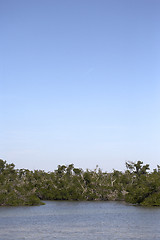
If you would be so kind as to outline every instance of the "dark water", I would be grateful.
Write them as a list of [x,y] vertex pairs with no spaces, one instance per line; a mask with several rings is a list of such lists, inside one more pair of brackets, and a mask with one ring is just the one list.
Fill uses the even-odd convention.
[[47,201],[46,205],[33,207],[0,207],[0,240],[13,240],[24,239],[43,240],[41,239],[50,240],[54,239],[61,240],[135,240],[160,240],[160,208],[148,208],[129,206],[120,202],[71,202]]

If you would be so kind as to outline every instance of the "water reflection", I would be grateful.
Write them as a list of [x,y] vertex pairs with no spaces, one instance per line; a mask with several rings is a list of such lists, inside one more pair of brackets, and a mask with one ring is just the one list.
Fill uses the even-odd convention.
[[96,240],[94,239],[103,240],[133,240],[139,239],[150,240],[152,239],[159,240],[160,232],[159,226],[160,208],[147,208],[130,206],[120,202],[72,202],[46,201],[46,205],[31,207],[0,207],[0,240],[31,239],[37,240],[44,239],[72,240],[77,239],[82,240]]

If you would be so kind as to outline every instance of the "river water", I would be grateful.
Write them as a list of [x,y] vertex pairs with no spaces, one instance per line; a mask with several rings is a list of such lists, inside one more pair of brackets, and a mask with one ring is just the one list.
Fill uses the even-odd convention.
[[46,205],[29,207],[0,207],[0,240],[22,240],[26,239],[31,240],[53,240],[55,239],[60,240],[138,240],[160,240],[160,208],[151,208],[130,206],[121,202],[78,202],[56,201],[45,201]]

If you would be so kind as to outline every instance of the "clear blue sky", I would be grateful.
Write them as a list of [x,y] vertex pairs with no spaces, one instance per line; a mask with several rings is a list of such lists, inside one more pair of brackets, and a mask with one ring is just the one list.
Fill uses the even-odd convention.
[[75,167],[94,169],[97,164],[105,171],[110,171],[114,169],[125,170],[125,161],[134,161],[141,160],[145,163],[149,163],[151,167],[156,167],[160,162],[160,23],[160,0],[154,0],[49,0],[0,0],[0,7],[0,152],[0,158],[15,163],[16,168],[41,169],[48,171],[56,169],[57,165],[74,163]]

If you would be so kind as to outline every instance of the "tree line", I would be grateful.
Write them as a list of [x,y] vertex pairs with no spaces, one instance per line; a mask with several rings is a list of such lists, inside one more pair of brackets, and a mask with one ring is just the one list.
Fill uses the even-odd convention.
[[160,206],[160,168],[159,164],[152,172],[149,172],[149,164],[144,165],[142,161],[134,162],[126,162],[126,171],[124,172],[114,170],[110,173],[104,172],[99,168],[97,167],[93,170],[84,170],[80,168],[75,168],[74,164],[66,165],[59,165],[55,171],[51,172],[46,172],[42,170],[37,170],[31,171],[27,169],[15,169],[15,165],[13,163],[9,164],[5,161],[0,159],[0,206],[38,205],[43,204],[42,200],[58,200],[81,201],[90,201],[94,200],[101,201],[124,201],[132,204],[136,204],[144,206]]

